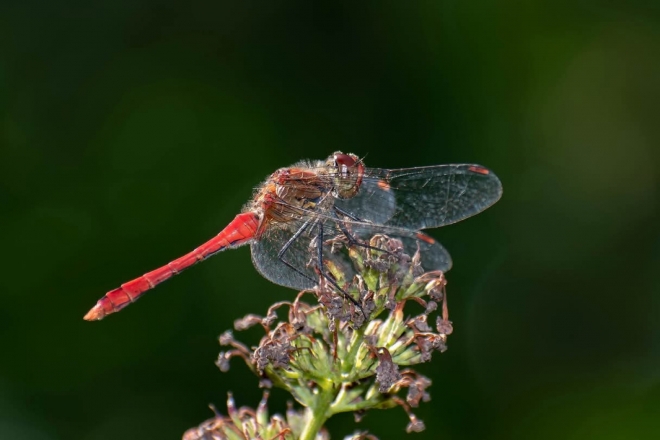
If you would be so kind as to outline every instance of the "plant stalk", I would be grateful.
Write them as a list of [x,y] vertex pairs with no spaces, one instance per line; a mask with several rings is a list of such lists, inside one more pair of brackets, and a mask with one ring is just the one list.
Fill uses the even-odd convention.
[[314,440],[321,429],[327,420],[331,415],[329,409],[336,393],[334,392],[333,388],[321,388],[314,406],[307,408],[306,413],[307,413],[306,417],[307,423],[300,437],[300,440]]

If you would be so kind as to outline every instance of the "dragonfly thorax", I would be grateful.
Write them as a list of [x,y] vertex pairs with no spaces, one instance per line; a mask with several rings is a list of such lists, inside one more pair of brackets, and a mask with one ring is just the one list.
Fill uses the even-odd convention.
[[330,191],[329,190],[327,183],[312,171],[298,168],[281,169],[274,177],[275,189],[275,194],[282,204],[297,208],[308,209],[313,208],[318,200]]

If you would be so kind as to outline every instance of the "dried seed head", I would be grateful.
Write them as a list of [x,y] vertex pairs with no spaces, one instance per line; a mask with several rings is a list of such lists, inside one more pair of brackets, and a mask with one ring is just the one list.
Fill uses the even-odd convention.
[[291,356],[296,349],[291,343],[287,333],[280,333],[266,337],[253,353],[253,358],[256,364],[258,371],[263,372],[266,366],[270,364],[276,368],[284,368],[288,367]]
[[261,324],[267,327],[272,325],[277,319],[277,316],[274,310],[269,310],[268,314],[261,320]]
[[[217,365],[225,372],[229,366],[229,359],[234,356],[241,356],[257,374],[262,387],[276,386],[289,391],[304,407],[314,407],[317,398],[328,390],[342,391],[333,397],[333,408],[361,417],[367,409],[400,406],[408,413],[410,420],[408,431],[418,431],[424,429],[424,424],[411,413],[410,408],[430,399],[428,391],[431,381],[411,370],[410,366],[430,360],[433,351],[446,351],[446,340],[452,329],[448,314],[444,274],[439,271],[422,273],[420,249],[411,257],[405,254],[401,241],[380,234],[369,241],[370,248],[338,240],[335,247],[351,257],[355,271],[329,260],[327,270],[343,292],[337,292],[333,284],[322,278],[313,293],[319,304],[310,304],[302,301],[302,291],[292,303],[282,302],[270,306],[264,318],[251,314],[235,322],[235,329],[241,330],[260,324],[265,333],[257,346],[251,349],[236,340],[231,332],[225,332],[219,339],[221,344],[234,348],[219,355]],[[261,434],[258,427],[266,424],[265,403],[261,403],[257,411],[236,411],[231,400],[228,405],[232,438],[290,439],[308,423],[305,413],[299,413],[290,408],[285,419],[273,417],[267,424],[272,428],[267,438]],[[278,317],[276,310],[285,305],[289,307],[286,319]],[[374,438],[365,433],[356,433],[352,439]],[[423,308],[417,315],[408,316],[407,304],[411,310]],[[428,318],[440,308],[442,316]],[[405,400],[397,394],[406,387]],[[215,433],[216,437],[197,437],[214,439],[227,438]],[[349,294],[360,306],[347,299]],[[206,430],[216,429],[217,421]],[[435,328],[428,323],[435,319]]]
[[430,400],[430,396],[425,390],[432,384],[429,378],[412,371],[408,371],[405,377],[405,381],[408,388],[408,392],[406,398],[406,402],[412,407],[418,407],[421,400],[422,401],[426,402]]
[[453,331],[453,327],[451,322],[444,319],[438,316],[436,320],[436,328],[438,332],[439,333],[443,335],[450,335]]
[[217,360],[216,361],[216,365],[222,372],[226,372],[230,370],[230,365],[229,361],[231,357],[231,355],[227,352],[220,352],[220,353]]
[[378,440],[378,438],[371,434],[365,431],[361,432],[356,432],[348,436],[344,437],[344,439],[342,440]]
[[248,329],[257,324],[261,324],[262,318],[259,316],[252,314],[250,314],[240,319],[235,320],[234,325],[235,330],[240,331]]
[[376,369],[376,381],[379,385],[379,393],[387,393],[394,385],[397,382],[401,379],[401,375],[398,370],[398,366],[392,361],[392,356],[386,348],[382,347],[376,349],[376,355],[378,359],[378,365]]
[[425,429],[425,425],[423,421],[419,419],[413,414],[412,414],[410,418],[410,423],[407,425],[406,430],[407,433],[416,432],[420,432],[424,430]]
[[231,330],[227,330],[218,337],[220,345],[224,346],[231,345],[235,341],[233,336],[233,332]]
[[427,316],[425,315],[421,315],[411,320],[409,325],[413,328],[419,332],[431,332],[432,328],[427,324]]
[[295,332],[299,334],[308,334],[312,332],[312,328],[308,325],[306,316],[310,309],[308,305],[300,302],[300,298],[304,292],[301,292],[291,306],[289,313],[289,320]]
[[[304,420],[304,414],[293,410],[288,410],[285,417],[276,414],[269,418],[267,407],[268,393],[264,391],[264,395],[256,411],[250,408],[244,407],[237,409],[230,393],[228,397],[227,410],[228,416],[224,416],[215,411],[215,417],[204,422],[197,427],[190,429],[184,433],[182,440],[226,440],[230,439],[241,440],[253,440],[257,439],[270,440],[294,440],[299,438],[305,425],[300,423]],[[316,435],[315,440],[330,440],[326,430],[322,430]]]

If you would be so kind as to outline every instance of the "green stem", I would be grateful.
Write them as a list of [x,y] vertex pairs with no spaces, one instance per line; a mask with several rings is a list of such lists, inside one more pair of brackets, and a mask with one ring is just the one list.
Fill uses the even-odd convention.
[[340,406],[333,406],[333,413],[350,412],[358,411],[364,409],[370,409],[374,408],[386,400],[380,395],[375,399],[363,400],[353,404],[347,404]]
[[334,399],[334,395],[336,394],[332,388],[320,388],[320,392],[317,396],[316,402],[313,406],[306,409],[306,417],[307,423],[300,437],[300,440],[314,440],[321,429],[327,420],[331,415],[329,409],[331,404]]

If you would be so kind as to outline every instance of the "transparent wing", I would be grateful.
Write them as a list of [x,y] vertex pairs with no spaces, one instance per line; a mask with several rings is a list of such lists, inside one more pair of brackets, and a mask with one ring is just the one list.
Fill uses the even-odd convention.
[[342,273],[345,281],[351,281],[357,272],[349,256],[347,246],[350,237],[363,244],[368,242],[374,235],[381,234],[401,240],[404,253],[412,256],[420,249],[422,267],[426,270],[437,270],[448,271],[451,267],[451,258],[444,247],[427,235],[413,231],[315,214],[313,219],[306,223],[302,220],[291,221],[279,228],[273,228],[251,244],[252,261],[259,273],[267,279],[277,284],[299,290],[310,289],[317,285],[319,280],[319,260],[327,272],[332,264]]
[[481,212],[492,205],[502,196],[502,184],[493,172],[479,165],[467,164],[455,164],[392,170],[367,168],[359,191],[353,198],[336,200],[335,205],[355,218],[394,227],[416,230],[443,226],[457,222]]
[[[276,284],[299,290],[311,289],[318,284],[318,276],[310,265],[312,254],[310,246],[315,238],[311,230],[307,230],[291,243],[285,253],[280,258],[279,254],[297,231],[289,228],[279,228],[270,230],[258,240],[252,241],[251,247],[252,262],[259,273],[265,278]],[[303,227],[303,223],[295,222],[298,228]]]

